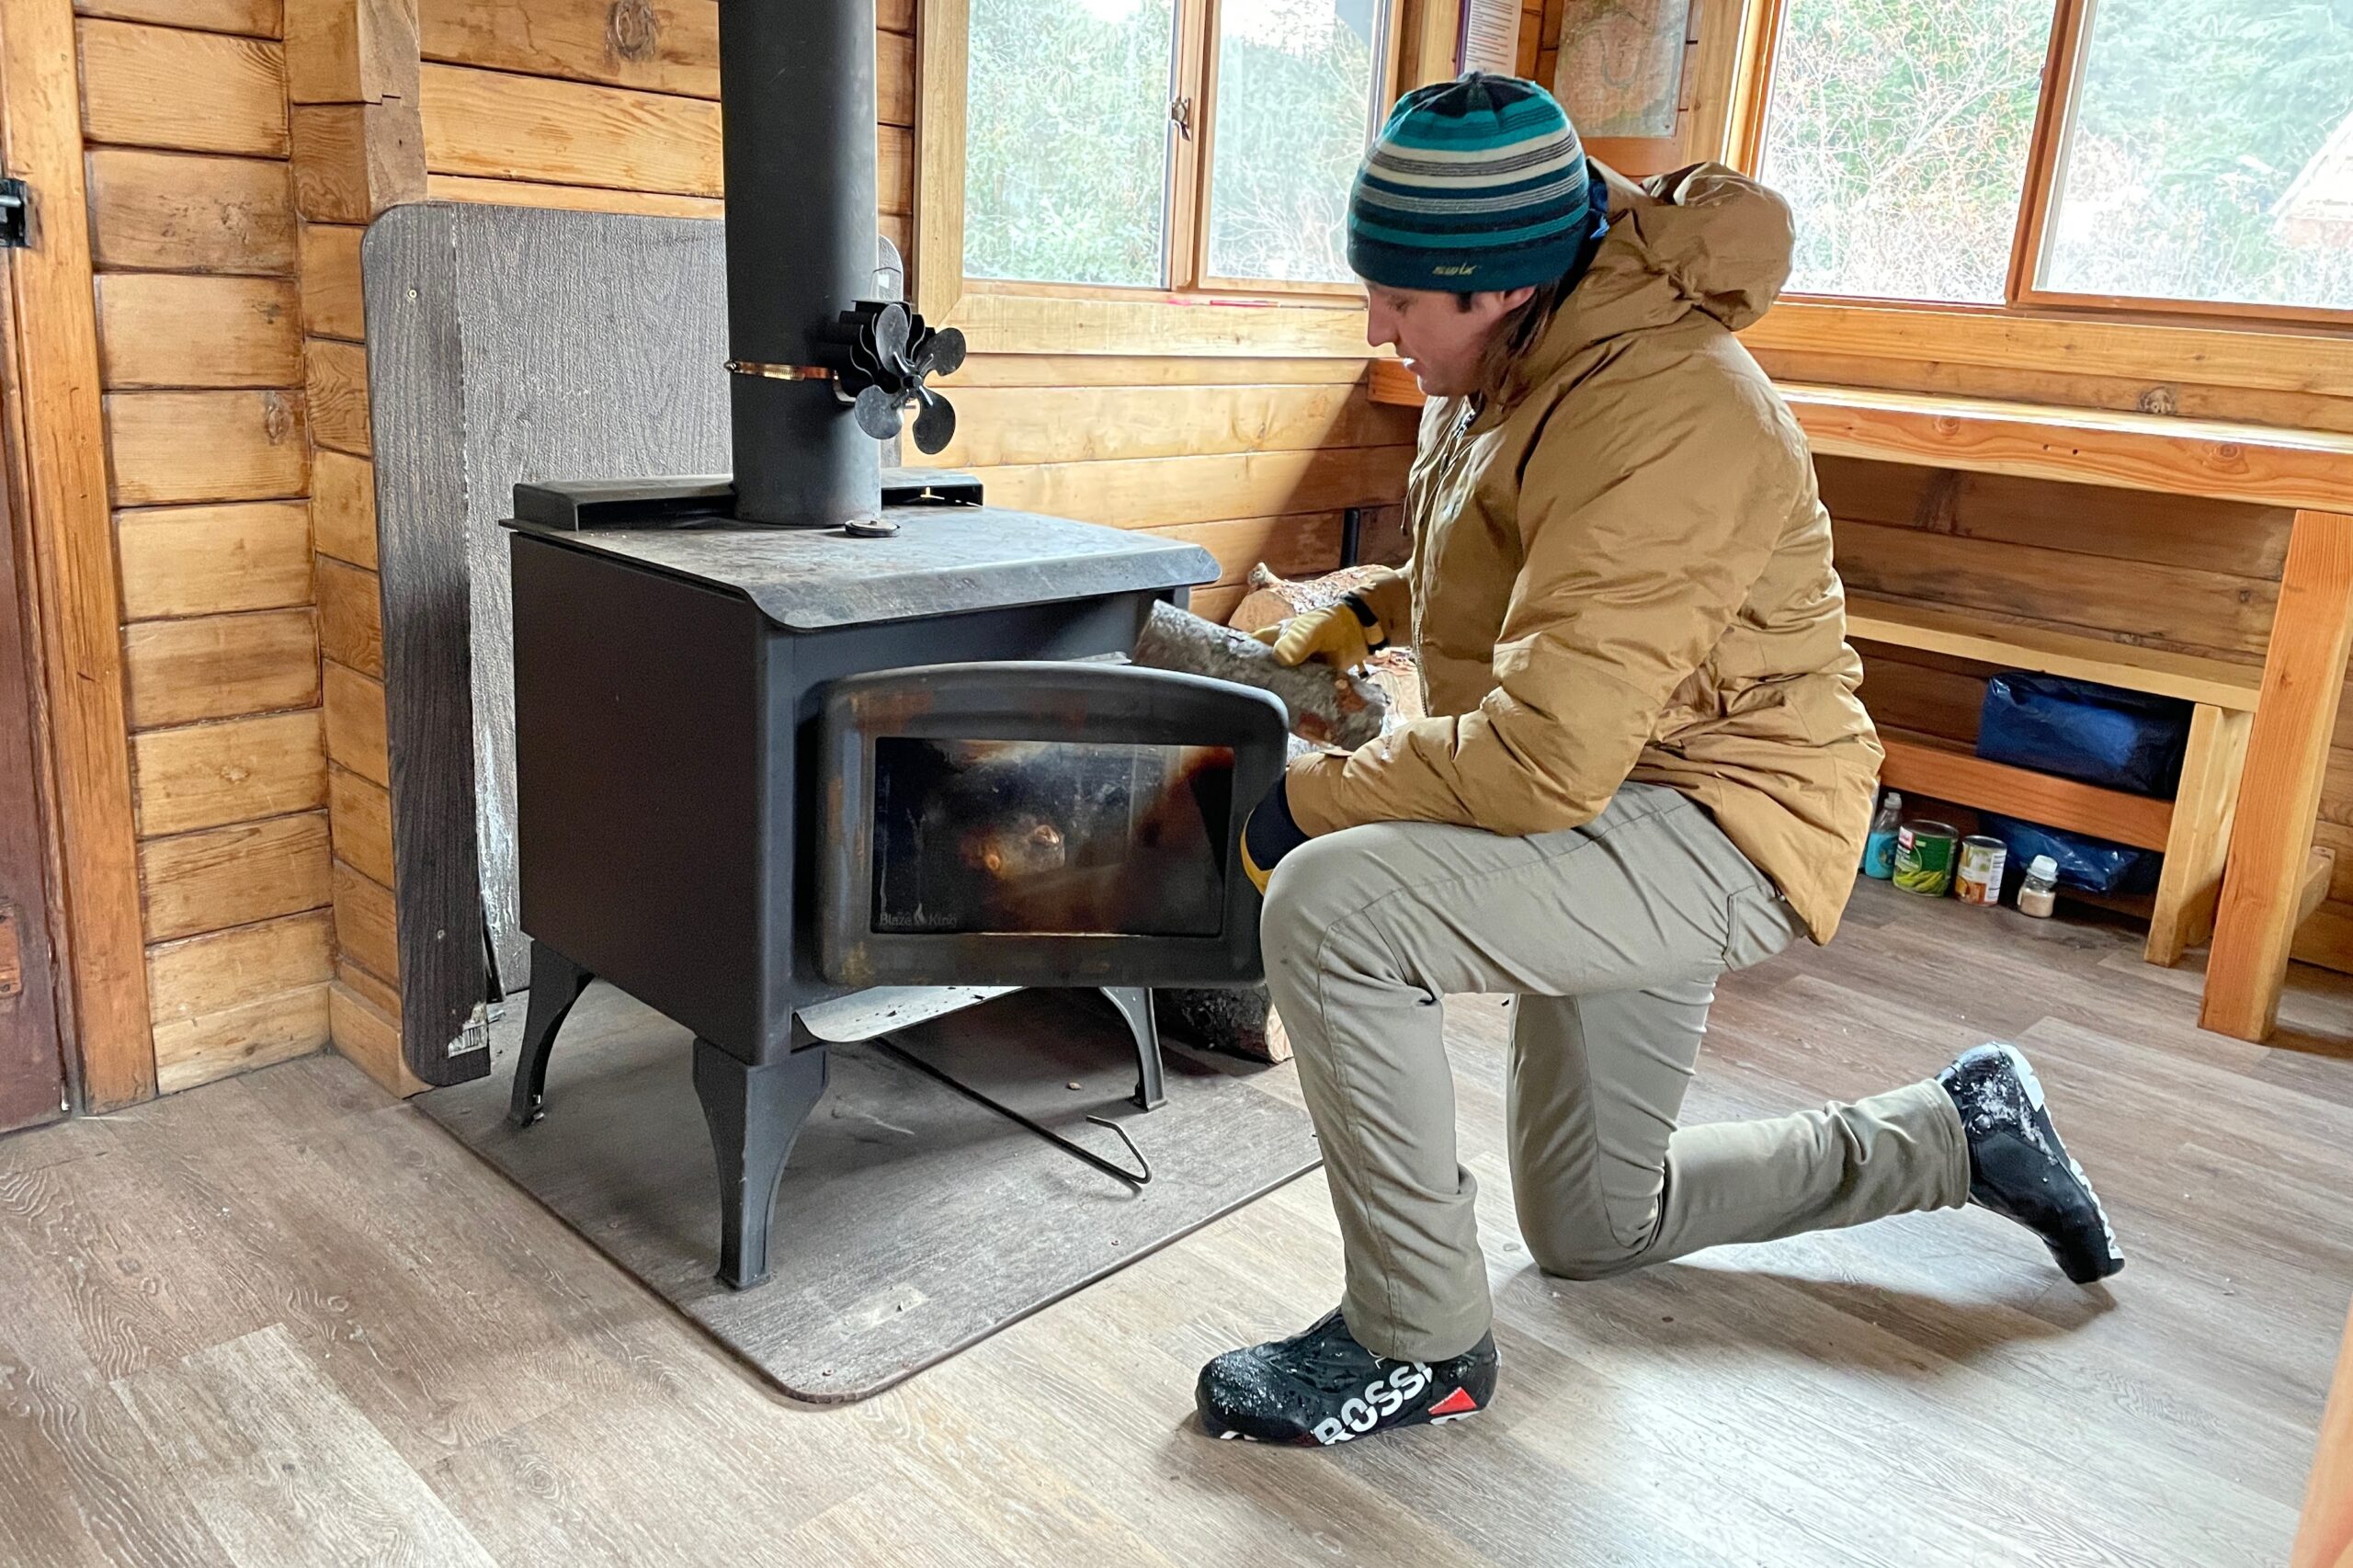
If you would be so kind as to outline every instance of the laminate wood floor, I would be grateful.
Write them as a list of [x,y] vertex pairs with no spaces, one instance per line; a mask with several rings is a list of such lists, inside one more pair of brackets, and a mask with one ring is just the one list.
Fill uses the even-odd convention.
[[1514,1235],[1500,1132],[1502,1007],[1469,1000],[1450,1011],[1467,1162],[1481,1177],[1505,1372],[1498,1403],[1480,1420],[1324,1453],[1210,1442],[1186,1424],[1196,1367],[1219,1349],[1301,1326],[1336,1298],[1338,1243],[1319,1176],[1306,1178],[867,1403],[820,1410],[775,1397],[673,1312],[449,1138],[332,1057],[287,1063],[111,1118],[51,1126],[0,1142],[0,1564],[2279,1564],[2291,1536],[2353,1272],[2353,985],[2299,970],[2282,1051],[2196,1031],[2196,974],[2147,969],[2131,932],[1915,902],[1867,885],[1838,939],[1725,983],[1690,1117],[1762,1115],[1926,1075],[1970,1043],[2006,1036],[2032,1052],[2069,1141],[2099,1184],[2132,1260],[2109,1291],[2068,1286],[2026,1234],[1972,1210],[1713,1254],[1608,1284],[1573,1285],[1536,1275]]

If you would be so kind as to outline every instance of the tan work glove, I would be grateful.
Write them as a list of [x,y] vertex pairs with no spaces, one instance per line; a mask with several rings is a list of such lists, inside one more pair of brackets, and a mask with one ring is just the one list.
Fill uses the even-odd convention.
[[1381,624],[1361,599],[1352,595],[1331,606],[1300,614],[1253,633],[1256,639],[1271,646],[1278,663],[1294,666],[1316,657],[1345,670],[1361,665],[1371,652],[1386,644],[1386,635]]

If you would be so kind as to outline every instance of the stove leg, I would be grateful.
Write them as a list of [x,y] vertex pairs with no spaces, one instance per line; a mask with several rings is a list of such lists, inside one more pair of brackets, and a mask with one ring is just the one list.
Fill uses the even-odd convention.
[[1143,987],[1104,987],[1099,990],[1120,1013],[1134,1039],[1140,1075],[1132,1101],[1142,1110],[1154,1109],[1165,1100],[1162,1059],[1151,991]]
[[779,1183],[801,1129],[824,1091],[828,1072],[827,1051],[822,1044],[806,1048],[764,1066],[750,1066],[707,1040],[697,1038],[694,1050],[693,1080],[704,1111],[717,1162],[722,1208],[720,1281],[738,1290],[762,1282],[769,1273],[768,1246]]
[[526,1022],[514,1075],[508,1120],[517,1130],[528,1126],[543,1117],[546,1072],[554,1040],[569,1012],[594,977],[546,944],[533,940]]

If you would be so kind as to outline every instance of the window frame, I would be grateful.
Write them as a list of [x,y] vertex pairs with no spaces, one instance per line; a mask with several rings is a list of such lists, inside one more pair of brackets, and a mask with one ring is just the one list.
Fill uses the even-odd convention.
[[[2334,340],[2353,338],[2344,312],[2316,307],[2170,299],[2154,295],[2087,294],[2043,288],[2035,280],[2047,256],[2053,209],[2063,176],[2067,132],[2088,54],[2086,45],[2096,0],[2055,0],[2052,31],[2040,86],[2002,302],[1930,301],[1867,295],[1791,292],[1783,297],[1797,307],[1914,311],[1963,318],[2074,318],[2160,324],[2288,327]],[[1723,153],[1743,173],[1758,174],[1771,100],[1775,59],[1790,0],[1748,0]]]
[[[1174,138],[1168,249],[1173,286],[1165,288],[966,278],[962,269],[969,22],[968,0],[918,0],[913,290],[916,308],[930,321],[959,325],[972,347],[984,351],[1283,355],[1370,357],[1362,334],[1365,294],[1360,285],[1222,278],[1207,274],[1207,224],[1201,222],[1216,122],[1213,80],[1218,0],[1177,0],[1180,81],[1197,82],[1193,136]],[[1391,98],[1415,84],[1452,77],[1464,0],[1383,0],[1383,94]]]

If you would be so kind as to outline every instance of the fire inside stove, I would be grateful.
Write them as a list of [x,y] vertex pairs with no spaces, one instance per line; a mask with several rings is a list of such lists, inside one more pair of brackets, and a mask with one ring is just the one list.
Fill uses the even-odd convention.
[[965,740],[892,736],[876,741],[871,929],[881,934],[1114,933],[1154,937],[1216,937],[1222,928],[1226,905],[1226,853],[1234,799],[1234,753],[1230,747],[1097,742]]

